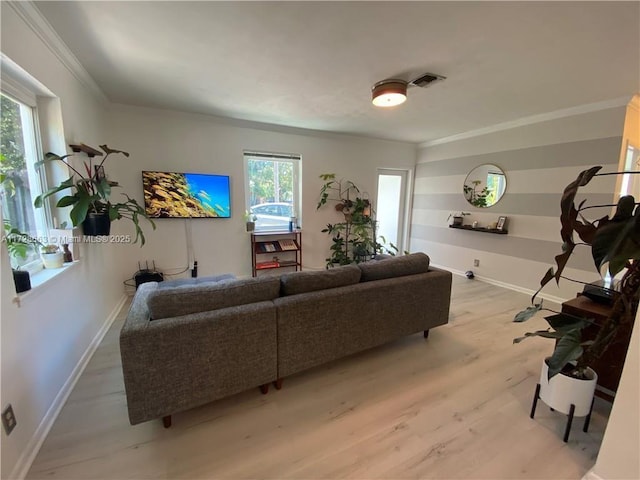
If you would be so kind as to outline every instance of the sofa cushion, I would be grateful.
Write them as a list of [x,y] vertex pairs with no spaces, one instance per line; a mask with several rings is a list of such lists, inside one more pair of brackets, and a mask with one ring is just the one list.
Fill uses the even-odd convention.
[[423,273],[428,271],[430,259],[426,254],[419,252],[411,254],[382,260],[373,262],[368,262],[357,264],[361,271],[361,282],[365,282],[408,275]]
[[279,278],[263,277],[236,280],[229,280],[218,282],[210,282],[188,286],[177,286],[169,288],[158,289],[149,295],[147,302],[151,318],[155,319],[173,317],[214,310],[263,301],[273,300],[279,296],[280,285]]
[[340,287],[359,283],[361,274],[360,269],[354,265],[347,265],[320,271],[293,272],[280,276],[281,288],[281,295],[285,296],[299,294],[308,292]]

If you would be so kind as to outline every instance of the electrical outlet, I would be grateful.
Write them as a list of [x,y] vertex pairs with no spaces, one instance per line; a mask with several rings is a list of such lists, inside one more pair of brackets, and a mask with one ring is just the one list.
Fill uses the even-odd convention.
[[2,411],[2,423],[4,427],[6,434],[9,435],[15,427],[17,423],[13,409],[11,403]]
[[480,262],[479,259],[474,259],[473,265],[475,266],[473,267],[479,267]]

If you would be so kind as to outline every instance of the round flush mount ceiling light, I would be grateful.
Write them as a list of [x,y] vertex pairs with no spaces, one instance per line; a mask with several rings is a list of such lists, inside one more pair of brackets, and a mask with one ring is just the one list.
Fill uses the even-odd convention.
[[405,102],[407,98],[407,87],[408,83],[406,81],[397,79],[388,79],[375,84],[372,89],[372,102],[375,106],[382,107],[391,107],[399,105]]

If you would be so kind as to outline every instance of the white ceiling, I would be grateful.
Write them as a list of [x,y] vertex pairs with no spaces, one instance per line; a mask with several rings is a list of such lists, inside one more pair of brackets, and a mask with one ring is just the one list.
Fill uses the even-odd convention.
[[[421,143],[561,109],[626,97],[640,91],[640,2],[160,2],[36,2],[37,6],[112,102],[201,113],[272,124]],[[406,104],[388,110],[371,106],[370,89],[375,82],[392,77],[410,80],[426,71],[443,75],[448,78],[425,89],[411,87]]]

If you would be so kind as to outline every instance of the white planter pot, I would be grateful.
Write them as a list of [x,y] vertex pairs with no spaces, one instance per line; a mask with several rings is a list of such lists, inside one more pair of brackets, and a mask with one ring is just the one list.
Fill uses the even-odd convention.
[[540,391],[539,398],[550,407],[562,413],[569,415],[572,404],[575,405],[574,416],[586,416],[590,413],[593,398],[597,382],[597,374],[592,369],[588,368],[587,373],[591,378],[584,380],[569,377],[560,373],[548,380],[548,365],[543,361],[540,379]]
[[59,268],[63,266],[64,260],[64,256],[63,252],[57,252],[53,253],[41,253],[42,258],[45,268],[50,269]]

